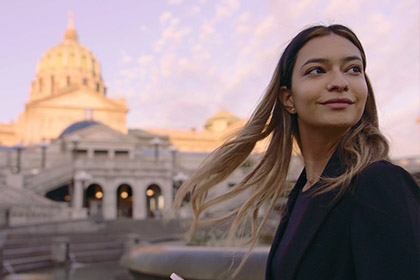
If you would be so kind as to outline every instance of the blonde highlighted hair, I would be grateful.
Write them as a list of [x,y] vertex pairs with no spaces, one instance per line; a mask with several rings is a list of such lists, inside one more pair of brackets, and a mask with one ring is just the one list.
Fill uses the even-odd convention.
[[[294,144],[300,145],[296,115],[292,115],[288,113],[278,98],[281,86],[291,88],[292,73],[299,50],[311,39],[332,34],[344,37],[353,43],[359,50],[362,57],[364,71],[366,67],[366,57],[362,46],[356,35],[348,28],[342,25],[332,25],[328,26],[314,26],[301,31],[288,45],[282,55],[265,94],[247,123],[235,137],[222,145],[210,154],[193,176],[181,186],[176,195],[174,206],[179,207],[187,193],[190,193],[193,221],[190,233],[194,232],[199,225],[219,222],[233,219],[227,238],[231,239],[242,225],[251,217],[252,221],[252,232],[250,240],[250,250],[243,260],[242,265],[255,245],[269,216],[286,186],[286,180]],[[338,197],[350,188],[352,178],[370,164],[383,159],[387,159],[389,147],[385,137],[379,132],[377,111],[372,87],[368,78],[365,73],[365,78],[368,89],[368,95],[364,111],[360,121],[351,128],[343,137],[338,147],[339,155],[347,170],[340,176],[335,178],[322,178],[323,186],[316,194],[320,194],[328,191],[337,190]],[[207,200],[207,195],[210,189],[224,180],[247,159],[257,142],[271,136],[267,149],[259,163],[241,182],[224,194]],[[203,211],[214,205],[232,198],[248,189],[252,190],[244,203],[223,217],[205,221],[200,216]],[[268,203],[268,211],[259,222],[258,213],[264,203]]]

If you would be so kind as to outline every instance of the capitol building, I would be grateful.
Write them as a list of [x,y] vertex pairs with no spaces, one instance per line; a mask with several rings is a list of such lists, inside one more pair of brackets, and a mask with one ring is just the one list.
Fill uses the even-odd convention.
[[[127,129],[126,116],[129,110],[125,99],[109,98],[102,78],[100,65],[94,54],[80,43],[71,15],[62,41],[45,52],[39,60],[34,78],[30,85],[29,97],[23,112],[19,114],[16,122],[0,123],[0,216],[2,224],[15,225],[92,217],[109,220],[121,218],[140,219],[161,217],[165,211],[170,209],[176,190],[197,168],[206,156],[246,122],[224,110],[209,118],[201,130],[157,130]],[[219,191],[223,191],[239,182],[257,159],[259,153],[255,153],[229,178],[221,184]],[[185,217],[189,215],[186,210],[179,215]],[[264,149],[263,142],[255,150]]]
[[[209,118],[201,130],[127,129],[126,116],[129,110],[125,99],[107,98],[107,89],[102,79],[100,65],[94,54],[80,43],[71,15],[61,43],[44,52],[38,63],[25,108],[14,123],[0,123],[0,226],[9,226],[91,218],[110,220],[121,219],[154,219],[162,217],[171,207],[176,190],[198,167],[208,154],[247,122],[224,110]],[[241,167],[215,189],[216,194],[227,190],[238,183],[250,170],[257,161],[267,143],[257,143],[255,150]],[[402,159],[397,162],[419,178],[420,159]],[[300,172],[302,165],[298,158],[293,156],[288,180],[295,181]],[[234,203],[241,203],[239,200],[220,205],[206,215],[211,215],[235,208]],[[186,218],[190,215],[187,209],[181,209],[177,217]]]

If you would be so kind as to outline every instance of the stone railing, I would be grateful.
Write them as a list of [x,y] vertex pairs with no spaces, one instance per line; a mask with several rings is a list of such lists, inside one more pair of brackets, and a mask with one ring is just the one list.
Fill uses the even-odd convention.
[[245,249],[238,249],[218,247],[160,246],[151,246],[149,247],[135,248],[122,258],[121,264],[124,268],[128,269],[135,279],[169,279],[170,274],[175,273],[187,280],[233,279],[239,280],[255,280],[264,279],[266,262],[269,250],[269,247],[258,248],[254,249],[244,266],[234,278],[229,278],[235,271],[235,269],[241,261],[243,255],[248,251]]
[[36,224],[50,222],[57,222],[71,219],[71,209],[64,204],[59,206],[57,202],[57,205],[14,205],[7,208],[0,209],[0,226],[15,226]]
[[45,170],[37,175],[33,175],[25,177],[24,183],[24,187],[34,192],[42,194],[57,186],[65,184],[71,182],[73,175],[73,165],[71,161],[68,161],[52,168]]

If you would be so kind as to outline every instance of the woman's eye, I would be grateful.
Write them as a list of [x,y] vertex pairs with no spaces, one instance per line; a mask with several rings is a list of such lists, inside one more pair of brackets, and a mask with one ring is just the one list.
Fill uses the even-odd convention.
[[322,69],[323,68],[317,67],[315,68],[310,69],[304,74],[307,75],[316,75],[321,74],[326,72]]
[[362,71],[360,67],[358,66],[354,66],[350,68],[349,68],[348,72],[353,73],[358,73],[356,74],[362,73]]

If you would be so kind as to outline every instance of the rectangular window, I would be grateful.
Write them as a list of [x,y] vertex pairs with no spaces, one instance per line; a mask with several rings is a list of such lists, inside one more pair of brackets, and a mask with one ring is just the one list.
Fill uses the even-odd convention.
[[97,158],[104,158],[108,157],[108,151],[106,150],[95,150],[94,153],[94,157]]
[[82,158],[87,157],[87,150],[82,149],[78,149],[77,152],[77,156],[78,158]]
[[116,150],[115,153],[115,158],[117,159],[121,159],[126,158],[126,160],[129,156],[129,152],[124,150]]

